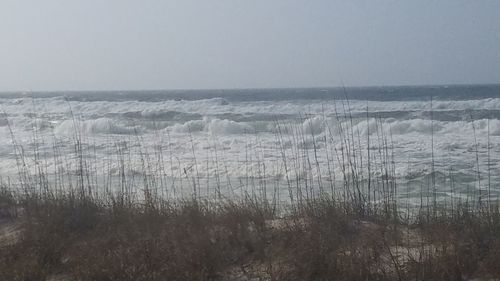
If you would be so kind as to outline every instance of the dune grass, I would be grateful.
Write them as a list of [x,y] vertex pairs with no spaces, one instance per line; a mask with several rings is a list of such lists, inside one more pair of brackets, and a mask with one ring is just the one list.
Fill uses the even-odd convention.
[[457,206],[452,213],[447,210],[440,210],[431,216],[424,216],[410,222],[399,218],[368,214],[358,214],[352,206],[330,199],[313,200],[299,210],[295,209],[276,211],[268,204],[247,199],[236,201],[201,201],[193,200],[169,202],[122,204],[122,200],[103,201],[74,194],[55,197],[26,196],[15,198],[3,189],[1,193],[2,225],[16,225],[19,230],[16,240],[0,244],[0,280],[52,280],[58,276],[64,280],[469,280],[473,278],[500,278],[500,212],[473,212],[466,206]]

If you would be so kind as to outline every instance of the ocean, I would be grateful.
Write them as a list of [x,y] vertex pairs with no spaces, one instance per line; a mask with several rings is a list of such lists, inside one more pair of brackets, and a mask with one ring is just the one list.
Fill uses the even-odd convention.
[[[498,197],[500,189],[500,85],[451,85],[441,86],[361,87],[336,88],[137,91],[1,93],[0,108],[3,112],[0,122],[0,174],[3,182],[26,183],[41,174],[56,187],[66,188],[83,184],[79,172],[86,170],[86,184],[98,190],[99,186],[127,188],[140,191],[146,184],[165,196],[227,196],[257,194],[285,200],[325,193],[339,193],[347,178],[361,182],[363,188],[381,189],[390,184],[399,199],[416,204],[431,191],[441,200],[452,197],[465,199],[486,196]],[[297,186],[308,186],[304,195]]]

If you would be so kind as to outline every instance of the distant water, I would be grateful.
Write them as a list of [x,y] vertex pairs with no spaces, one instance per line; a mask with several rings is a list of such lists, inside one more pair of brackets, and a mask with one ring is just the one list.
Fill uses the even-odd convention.
[[[435,180],[443,196],[449,195],[450,177],[454,178],[456,188],[465,195],[490,186],[497,193],[500,181],[500,85],[451,85],[444,86],[287,89],[152,91],[80,92],[6,93],[0,94],[0,109],[6,113],[0,120],[0,176],[14,178],[18,172],[12,141],[18,143],[33,169],[35,161],[42,163],[48,172],[64,168],[69,173],[76,167],[72,144],[76,130],[82,134],[86,152],[100,163],[96,173],[118,173],[117,144],[129,143],[126,147],[130,163],[130,175],[141,174],[141,155],[147,153],[154,159],[159,146],[164,152],[162,169],[172,181],[189,186],[189,175],[195,174],[213,186],[213,180],[229,184],[233,190],[249,185],[249,178],[284,179],[286,172],[282,162],[283,156],[278,146],[277,135],[279,124],[293,124],[304,132],[304,139],[296,140],[286,136],[281,144],[293,155],[294,149],[319,151],[315,157],[322,166],[318,169],[309,168],[312,176],[326,173],[326,163],[331,160],[326,153],[329,145],[341,145],[328,128],[336,126],[335,122],[348,122],[359,147],[367,147],[367,135],[371,136],[370,148],[377,151],[379,133],[381,129],[389,141],[397,179],[407,197],[418,197],[422,185],[428,181],[433,168],[436,176]],[[52,152],[56,146],[64,157],[54,157]],[[341,167],[337,165],[332,168],[339,175]],[[431,161],[432,147],[434,156],[434,169]],[[139,142],[142,148],[134,147]],[[294,132],[280,132],[288,135]],[[35,158],[34,151],[40,152]]]

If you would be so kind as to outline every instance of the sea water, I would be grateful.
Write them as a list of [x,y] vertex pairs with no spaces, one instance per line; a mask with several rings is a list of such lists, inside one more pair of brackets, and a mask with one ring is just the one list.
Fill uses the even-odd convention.
[[167,194],[248,194],[258,191],[288,197],[291,186],[306,185],[312,190],[340,188],[347,177],[357,174],[356,180],[373,181],[371,187],[382,185],[389,173],[397,186],[399,196],[418,200],[429,186],[444,198],[452,196],[464,197],[490,190],[490,196],[496,196],[499,190],[500,176],[500,85],[452,85],[440,86],[280,89],[78,92],[5,93],[0,95],[0,176],[12,182],[18,180],[23,168],[31,174],[58,174],[77,175],[82,168],[82,158],[94,178],[91,182],[94,186],[120,184],[111,177],[133,179],[133,188],[140,188],[143,177],[155,177],[155,186]]

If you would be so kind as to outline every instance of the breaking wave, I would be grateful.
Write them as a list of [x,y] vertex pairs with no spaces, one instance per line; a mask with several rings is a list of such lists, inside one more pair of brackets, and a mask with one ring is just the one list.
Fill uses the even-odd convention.
[[66,120],[57,126],[55,130],[56,134],[67,135],[71,135],[77,132],[89,134],[121,134],[125,135],[130,134],[137,134],[141,133],[142,129],[138,127],[134,126],[127,126],[119,124],[115,121],[111,119],[105,118],[97,118],[99,119],[91,120],[77,121],[75,122],[71,120]]

